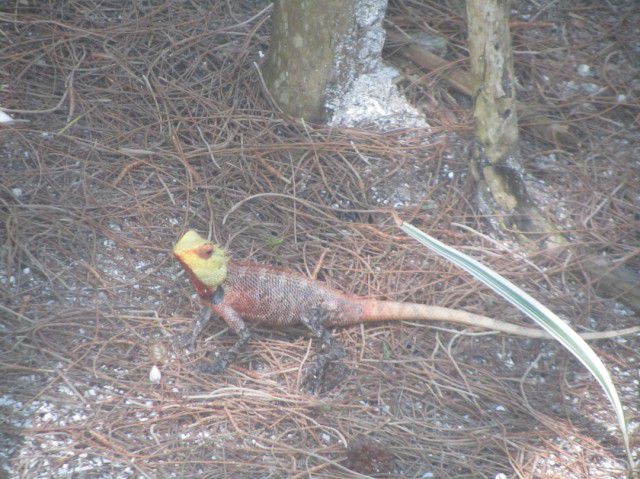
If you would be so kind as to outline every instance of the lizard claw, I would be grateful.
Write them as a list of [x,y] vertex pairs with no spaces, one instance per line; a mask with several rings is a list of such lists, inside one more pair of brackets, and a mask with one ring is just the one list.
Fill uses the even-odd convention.
[[195,345],[195,339],[192,334],[189,333],[177,336],[173,340],[174,345],[181,348],[185,348],[194,349]]
[[229,362],[224,358],[218,358],[218,359],[201,363],[198,367],[198,370],[204,373],[214,375],[219,374],[225,371],[229,365]]
[[322,389],[324,373],[324,368],[318,368],[317,364],[308,368],[301,383],[301,389],[309,393],[309,394],[316,395],[320,393]]
[[[301,389],[311,394],[316,395],[333,389],[346,377],[350,370],[347,366],[340,362],[328,362],[319,361],[308,368],[301,383]],[[329,369],[331,374],[326,374]]]

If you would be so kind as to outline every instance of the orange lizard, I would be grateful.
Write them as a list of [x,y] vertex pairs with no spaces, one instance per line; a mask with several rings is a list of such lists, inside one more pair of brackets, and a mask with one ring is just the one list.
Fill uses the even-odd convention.
[[250,339],[250,333],[244,321],[260,322],[275,326],[286,326],[298,323],[304,325],[328,348],[328,352],[318,355],[316,363],[310,370],[307,377],[318,381],[328,361],[344,357],[345,353],[340,345],[331,335],[326,327],[348,325],[371,321],[396,320],[444,321],[516,335],[535,338],[548,338],[544,330],[524,327],[459,310],[430,305],[377,300],[343,293],[328,286],[321,281],[313,280],[295,272],[250,262],[231,261],[225,250],[199,235],[196,231],[190,230],[183,235],[173,248],[173,253],[185,269],[204,307],[191,333],[180,339],[180,343],[192,345],[211,317],[212,312],[220,316],[239,339],[223,356],[213,363],[202,368],[208,372],[222,372],[233,360]]

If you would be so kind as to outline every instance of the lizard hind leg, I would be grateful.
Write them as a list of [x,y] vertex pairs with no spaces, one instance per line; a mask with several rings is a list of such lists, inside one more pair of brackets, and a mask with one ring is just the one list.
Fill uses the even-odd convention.
[[318,354],[314,364],[308,368],[303,381],[303,388],[314,394],[319,393],[324,383],[324,378],[326,369],[330,362],[344,358],[346,354],[341,344],[333,338],[330,332],[324,324],[328,318],[329,313],[325,310],[318,308],[314,308],[304,313],[300,319],[301,323],[305,325],[312,333],[316,338],[320,339],[322,346],[327,351]]

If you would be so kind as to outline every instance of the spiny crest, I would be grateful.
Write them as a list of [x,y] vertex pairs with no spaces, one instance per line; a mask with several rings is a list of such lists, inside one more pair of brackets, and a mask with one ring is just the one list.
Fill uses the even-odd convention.
[[224,249],[219,247],[212,242],[201,236],[194,230],[189,230],[178,240],[173,249],[173,253],[189,274],[193,285],[200,294],[204,294],[206,290],[213,291],[226,280],[228,258]]

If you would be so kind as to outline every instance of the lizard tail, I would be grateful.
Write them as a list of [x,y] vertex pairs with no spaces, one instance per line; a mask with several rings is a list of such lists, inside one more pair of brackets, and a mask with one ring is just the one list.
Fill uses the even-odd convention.
[[424,304],[369,300],[361,300],[360,305],[363,313],[358,322],[367,321],[398,320],[413,321],[438,321],[461,324],[470,327],[474,327],[532,338],[546,338],[550,337],[544,330],[540,329],[521,326],[480,315],[474,314],[464,311]]

